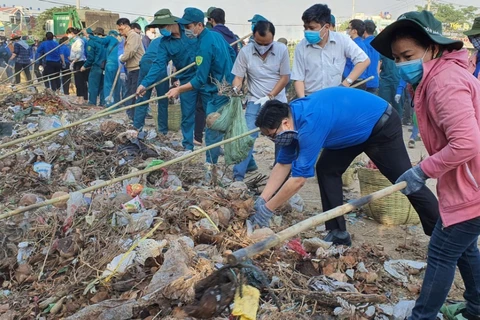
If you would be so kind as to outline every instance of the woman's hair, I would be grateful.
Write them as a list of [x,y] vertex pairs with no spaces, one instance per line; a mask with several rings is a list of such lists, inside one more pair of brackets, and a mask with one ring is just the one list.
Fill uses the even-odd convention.
[[76,35],[80,32],[80,29],[74,28],[75,27],[70,27],[66,30],[66,34],[72,33]]
[[283,103],[277,100],[271,100],[267,101],[258,114],[255,122],[255,126],[260,128],[273,129],[277,129],[280,125],[284,118],[288,118],[291,114],[289,105],[287,103]]
[[430,38],[426,33],[422,32],[417,28],[413,27],[406,27],[399,29],[393,33],[392,38],[392,43],[393,43],[399,40],[406,39],[411,39],[416,45],[421,47],[425,49],[433,49],[437,44],[439,47],[440,52],[446,51],[450,52],[455,50],[455,44],[447,45],[438,44]]

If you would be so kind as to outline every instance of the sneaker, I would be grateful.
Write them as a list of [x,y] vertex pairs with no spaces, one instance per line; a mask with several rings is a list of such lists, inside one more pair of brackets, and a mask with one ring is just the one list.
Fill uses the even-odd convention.
[[334,229],[336,230],[331,230],[323,240],[327,242],[331,242],[335,245],[340,245],[351,246],[352,243],[350,234],[346,231],[342,231],[338,229]]
[[411,149],[415,148],[415,140],[411,139],[410,139],[408,143],[408,148],[412,148]]

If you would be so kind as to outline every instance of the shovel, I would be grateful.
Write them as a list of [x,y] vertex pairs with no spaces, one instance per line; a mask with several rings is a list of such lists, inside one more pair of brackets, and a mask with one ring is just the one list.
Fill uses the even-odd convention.
[[114,103],[113,95],[118,79],[121,72],[122,65],[120,63],[120,65],[117,71],[116,76],[115,76],[113,85],[109,95],[106,100],[106,104],[107,102],[109,104]]
[[345,214],[363,206],[373,201],[384,197],[403,189],[407,186],[406,182],[401,182],[396,184],[350,202],[314,216],[300,222],[276,234],[270,236],[261,241],[244,248],[237,250],[227,257],[228,264],[231,266],[235,266],[244,262],[248,259],[260,254],[275,246],[280,244],[302,232],[315,227],[327,221]]

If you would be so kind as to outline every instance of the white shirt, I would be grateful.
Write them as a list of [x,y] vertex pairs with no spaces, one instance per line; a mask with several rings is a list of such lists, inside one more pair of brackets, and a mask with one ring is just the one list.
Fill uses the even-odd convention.
[[71,46],[70,60],[73,61],[73,60],[80,61],[84,61],[86,60],[84,48],[84,42],[80,37],[76,37],[76,39]]
[[[247,75],[248,92],[247,97],[248,101],[255,101],[268,95],[280,79],[281,76],[290,75],[290,61],[287,47],[284,44],[274,41],[272,46],[264,60],[255,49],[253,42],[242,48],[239,53],[233,66],[232,73],[236,76],[243,78]],[[282,102],[287,102],[285,88],[274,98]]]
[[311,45],[304,39],[296,46],[291,79],[305,82],[305,96],[324,88],[338,86],[342,81],[342,76],[346,62],[346,58],[350,58],[355,65],[368,59],[366,54],[349,36],[329,31],[329,38],[324,48],[317,45]]

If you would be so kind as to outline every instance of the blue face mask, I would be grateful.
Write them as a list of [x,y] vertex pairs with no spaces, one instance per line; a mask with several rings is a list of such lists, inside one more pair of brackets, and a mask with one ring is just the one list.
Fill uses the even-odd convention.
[[309,30],[305,30],[304,33],[305,38],[309,44],[317,44],[322,41],[322,38],[320,34],[324,27],[323,27],[319,30],[312,30],[314,31]]
[[420,82],[423,76],[423,60],[428,50],[428,47],[422,58],[404,62],[396,63],[397,69],[398,67],[400,77],[409,84],[416,85]]
[[171,34],[171,31],[166,28],[162,28],[164,29],[160,29],[160,32],[162,36],[167,37],[171,36],[172,32]]

